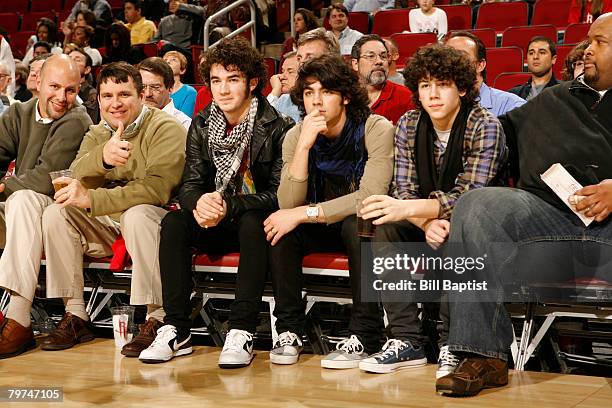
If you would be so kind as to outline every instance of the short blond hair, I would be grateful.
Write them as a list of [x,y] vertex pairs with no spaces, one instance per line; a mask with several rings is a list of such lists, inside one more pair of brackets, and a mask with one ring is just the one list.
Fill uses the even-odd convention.
[[187,60],[185,56],[181,53],[177,51],[168,51],[168,52],[164,54],[164,58],[168,56],[169,57],[176,57],[179,61],[181,70],[183,70],[187,69]]

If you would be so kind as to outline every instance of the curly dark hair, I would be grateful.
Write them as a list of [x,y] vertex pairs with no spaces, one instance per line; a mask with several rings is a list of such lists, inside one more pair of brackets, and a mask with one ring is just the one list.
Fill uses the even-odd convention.
[[306,115],[303,96],[304,89],[314,82],[319,81],[323,88],[332,91],[339,92],[343,98],[347,98],[349,102],[346,106],[346,112],[348,117],[355,122],[364,122],[371,113],[367,92],[360,82],[357,73],[348,66],[340,56],[332,54],[327,54],[308,61],[300,67],[295,85],[291,92],[291,99],[299,108],[302,116]]
[[584,58],[585,50],[589,45],[589,41],[585,40],[577,44],[568,54],[564,62],[564,66],[561,73],[563,81],[570,81],[574,79],[574,66],[573,66],[575,62]]
[[210,87],[210,70],[213,65],[218,64],[229,70],[237,70],[245,74],[248,83],[252,79],[257,79],[258,83],[252,94],[260,97],[267,81],[267,73],[263,57],[244,37],[223,38],[215,47],[207,49],[205,57],[200,66],[200,72],[205,84]]
[[436,44],[422,47],[409,59],[408,64],[405,68],[403,73],[406,86],[412,91],[414,104],[421,110],[422,106],[419,100],[418,87],[419,81],[432,77],[438,80],[446,80],[453,81],[461,93],[465,91],[465,95],[461,97],[462,103],[467,103],[473,105],[479,95],[479,91],[476,86],[477,81],[475,68],[465,53],[446,45]]

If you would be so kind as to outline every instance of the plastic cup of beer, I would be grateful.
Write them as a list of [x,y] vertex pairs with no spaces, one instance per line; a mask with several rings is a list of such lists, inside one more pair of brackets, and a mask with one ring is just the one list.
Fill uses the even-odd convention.
[[54,171],[50,172],[49,174],[51,178],[55,192],[59,191],[61,188],[65,187],[69,184],[65,182],[56,182],[55,180],[61,177],[64,177],[73,178],[71,170],[67,169],[66,170],[62,170]]
[[363,207],[363,203],[361,199],[357,199],[356,202],[357,229],[357,235],[360,237],[366,237],[370,238],[374,236],[376,226],[372,223],[373,219],[372,218],[368,219],[363,219],[360,213]]

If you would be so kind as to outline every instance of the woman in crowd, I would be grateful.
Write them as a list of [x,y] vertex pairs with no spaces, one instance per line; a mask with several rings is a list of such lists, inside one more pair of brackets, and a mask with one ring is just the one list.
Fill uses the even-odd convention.
[[417,33],[432,32],[436,34],[440,41],[446,34],[448,30],[447,17],[445,12],[441,9],[434,7],[435,0],[416,0],[420,8],[410,10],[409,17],[409,26],[410,32]]
[[298,41],[299,35],[311,30],[320,27],[316,17],[312,11],[302,8],[298,8],[295,13],[293,18],[295,30],[295,37],[288,37],[283,44],[282,52],[281,55],[284,55],[289,52],[294,51]]
[[33,57],[33,44],[42,41],[47,42],[53,46],[51,52],[57,54],[62,54],[62,48],[58,46],[57,25],[51,20],[47,18],[42,18],[37,21],[36,35],[31,37],[29,47],[23,59],[23,64],[29,65],[29,63]]
[[103,64],[111,63],[112,62],[125,61],[133,65],[137,64],[145,58],[143,51],[139,48],[131,47],[130,31],[122,24],[120,23],[113,23],[106,32],[105,41],[105,55],[103,59]]

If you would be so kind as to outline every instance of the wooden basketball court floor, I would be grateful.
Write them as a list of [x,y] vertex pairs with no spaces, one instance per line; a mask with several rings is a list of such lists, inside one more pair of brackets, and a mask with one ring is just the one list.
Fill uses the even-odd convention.
[[357,369],[336,371],[320,369],[319,355],[302,355],[298,364],[290,366],[281,366],[270,364],[267,351],[259,351],[250,367],[232,370],[220,370],[217,365],[220,348],[197,346],[192,356],[180,357],[164,364],[146,365],[135,359],[123,357],[115,348],[113,339],[97,339],[92,342],[77,346],[69,350],[52,352],[36,349],[14,358],[0,360],[0,387],[63,387],[64,398],[62,403],[37,404],[30,402],[8,403],[2,401],[1,406],[30,407],[43,406],[56,407],[122,406],[127,407],[322,407],[331,408],[354,407],[578,407],[586,408],[608,407],[612,406],[612,378],[607,378],[532,372],[511,372],[510,385],[500,389],[486,390],[474,398],[450,398],[437,395],[434,388],[435,364],[384,375],[363,373]]

